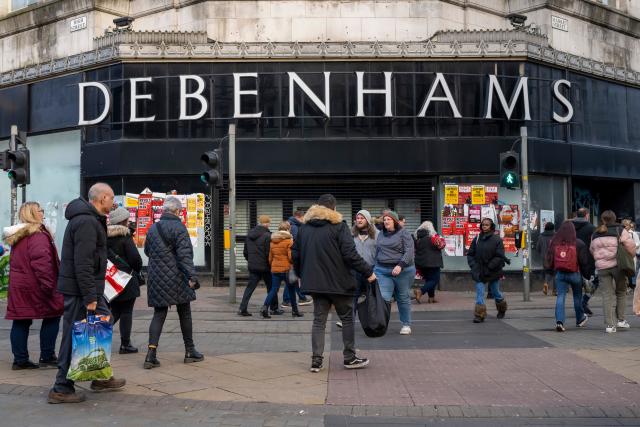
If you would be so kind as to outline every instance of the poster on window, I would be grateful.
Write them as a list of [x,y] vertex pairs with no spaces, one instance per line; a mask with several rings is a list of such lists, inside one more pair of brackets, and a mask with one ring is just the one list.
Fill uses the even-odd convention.
[[500,205],[498,208],[498,229],[500,233],[500,237],[502,238],[506,253],[516,253],[517,251],[515,244],[515,238],[516,234],[519,230],[519,205]]
[[549,222],[554,223],[555,214],[553,210],[540,210],[540,217],[541,231],[545,230],[544,229],[544,225]]
[[463,240],[464,236],[460,235],[446,235],[444,237],[446,245],[444,251],[447,256],[464,256],[464,244]]
[[446,184],[445,187],[445,204],[458,204],[459,199],[458,190],[458,185],[452,184]]

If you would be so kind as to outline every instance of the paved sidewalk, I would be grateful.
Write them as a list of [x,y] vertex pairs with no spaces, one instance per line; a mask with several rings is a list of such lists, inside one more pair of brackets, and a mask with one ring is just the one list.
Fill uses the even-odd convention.
[[[29,414],[27,425],[45,425],[47,413],[61,415],[68,425],[76,425],[74,411],[91,413],[94,421],[125,422],[126,414],[141,415],[138,425],[156,424],[171,425],[183,411],[191,421],[216,425],[368,425],[375,416],[379,424],[390,425],[390,416],[408,425],[424,425],[423,420],[467,419],[463,423],[442,425],[490,425],[490,419],[553,420],[607,419],[599,425],[625,425],[640,416],[640,319],[628,316],[633,329],[615,334],[604,334],[599,297],[593,300],[595,315],[584,329],[570,328],[562,335],[552,330],[555,298],[533,295],[533,302],[522,302],[521,294],[507,294],[510,308],[504,321],[495,320],[495,307],[489,307],[489,317],[483,325],[472,324],[473,293],[440,292],[437,304],[413,304],[414,320],[412,336],[398,336],[399,325],[395,305],[388,335],[373,340],[365,337],[358,326],[356,344],[360,353],[373,360],[366,370],[347,371],[342,368],[340,330],[331,322],[327,329],[326,345],[329,367],[317,374],[309,373],[312,306],[301,307],[306,316],[298,320],[287,314],[263,320],[257,314],[265,293],[260,289],[252,299],[253,318],[238,318],[236,305],[227,304],[228,289],[204,288],[200,290],[193,307],[195,342],[207,358],[201,363],[183,365],[183,347],[176,311],[171,309],[159,344],[160,369],[142,370],[147,329],[152,315],[143,298],[136,301],[133,342],[142,350],[138,355],[112,355],[115,374],[128,380],[127,388],[120,393],[89,394],[87,403],[59,407],[44,404],[44,398],[55,376],[55,370],[10,371],[9,320],[0,320],[0,412],[19,410],[25,402],[38,409]],[[39,321],[33,325],[30,340],[32,359],[37,359]],[[571,307],[567,306],[567,325],[571,324]],[[115,350],[119,341],[117,326],[114,335]],[[481,418],[486,424],[465,424]],[[166,417],[155,415],[159,409]],[[0,313],[6,305],[0,301]]]

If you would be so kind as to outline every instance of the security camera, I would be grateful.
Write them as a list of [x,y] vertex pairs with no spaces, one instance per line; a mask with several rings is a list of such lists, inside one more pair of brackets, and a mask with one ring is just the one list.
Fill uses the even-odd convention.
[[117,29],[123,29],[130,28],[130,27],[134,20],[134,18],[126,16],[125,17],[121,17],[117,18],[114,19],[113,22],[116,26]]
[[510,14],[505,17],[510,20],[511,24],[514,28],[522,28],[527,20],[527,16],[519,14]]

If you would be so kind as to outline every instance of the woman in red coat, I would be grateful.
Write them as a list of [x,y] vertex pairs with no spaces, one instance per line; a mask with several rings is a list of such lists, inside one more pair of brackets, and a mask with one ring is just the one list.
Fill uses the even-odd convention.
[[[32,369],[43,367],[57,367],[57,358],[55,354],[55,344],[59,328],[60,317],[63,313],[63,296],[57,292],[57,281],[59,266],[59,259],[52,236],[43,224],[44,212],[37,202],[27,202],[22,205],[19,211],[20,224],[4,228],[4,241],[11,246],[10,259],[10,271],[6,319],[13,320],[10,336],[12,351],[14,355],[13,370]],[[43,319],[40,331],[40,359],[38,365],[30,360],[27,346],[30,327],[33,319]]]

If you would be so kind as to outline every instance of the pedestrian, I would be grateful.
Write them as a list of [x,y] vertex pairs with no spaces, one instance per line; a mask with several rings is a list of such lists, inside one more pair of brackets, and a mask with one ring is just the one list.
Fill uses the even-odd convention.
[[480,234],[473,239],[467,255],[467,259],[476,288],[476,299],[473,323],[482,323],[486,317],[486,307],[484,298],[485,286],[488,286],[495,301],[498,319],[504,318],[507,308],[507,303],[500,291],[499,282],[504,273],[503,268],[507,261],[502,240],[495,232],[495,223],[489,218],[484,218],[481,222],[481,227]]
[[322,369],[327,318],[332,304],[343,325],[342,329],[343,349],[343,364],[346,369],[364,368],[370,360],[356,356],[352,301],[356,288],[356,281],[350,271],[352,269],[365,276],[370,284],[376,279],[371,265],[364,261],[357,251],[347,225],[342,219],[342,215],[336,211],[336,198],[328,193],[318,199],[317,205],[311,206],[304,216],[304,224],[300,227],[292,250],[295,272],[301,279],[303,290],[313,297],[314,315],[312,330],[312,357],[311,372],[318,372]]
[[[25,202],[19,209],[19,224],[4,229],[4,240],[11,248],[9,266],[9,281],[6,319],[13,320],[10,335],[11,348],[14,358],[11,370],[35,369],[41,367],[56,368],[58,362],[55,352],[55,344],[59,329],[60,319],[63,313],[63,296],[57,290],[56,282],[59,270],[59,260],[53,237],[43,223],[45,210],[36,202]],[[42,319],[40,331],[40,356],[38,365],[29,359],[28,345],[29,329],[34,319]]]
[[[544,262],[550,244],[555,234],[555,226],[553,222],[548,222],[544,224],[544,231],[539,236],[535,248],[536,253],[540,256],[540,259]],[[553,269],[544,268],[543,274],[544,272],[543,294],[547,296],[550,286],[552,290],[552,295],[557,295],[555,283],[555,275]]]
[[[583,241],[588,249],[590,248],[593,234],[596,228],[590,221],[590,216],[589,209],[583,207],[577,210],[575,217],[572,222],[576,230],[576,238]],[[593,313],[589,307],[589,300],[593,294],[597,289],[599,285],[599,280],[598,276],[595,272],[595,261],[590,250],[588,250],[588,258],[590,266],[590,270],[594,272],[593,282],[591,293],[584,292],[582,302],[583,311],[588,315],[592,317]]]
[[415,232],[416,240],[416,246],[415,261],[416,267],[424,279],[424,285],[420,288],[416,288],[415,293],[416,302],[421,303],[422,296],[428,294],[428,303],[437,303],[435,296],[435,291],[439,285],[441,268],[443,268],[443,264],[442,249],[437,247],[432,240],[438,237],[437,233],[431,221],[424,221]]
[[[71,201],[65,211],[65,218],[69,221],[64,234],[57,288],[64,296],[63,330],[59,350],[58,370],[55,383],[48,396],[48,403],[77,403],[85,400],[85,395],[75,391],[74,382],[67,378],[72,352],[72,335],[74,322],[86,319],[88,312],[95,312],[101,315],[111,316],[104,294],[104,290],[107,259],[107,232],[106,217],[113,206],[114,194],[110,186],[103,183],[96,183],[88,191],[88,201],[80,198]],[[127,384],[125,380],[112,377],[108,380],[92,380],[90,388],[95,391],[105,391],[121,389]]]
[[[237,314],[244,317],[253,315],[248,312],[248,307],[249,301],[260,280],[264,281],[268,293],[271,289],[271,284],[272,280],[269,260],[269,256],[271,233],[269,229],[271,221],[269,215],[260,215],[258,218],[258,224],[247,233],[243,254],[248,263],[249,279]],[[271,302],[270,311],[270,315],[280,315],[285,312],[279,308],[277,295]]]
[[405,228],[406,224],[406,217],[403,215],[398,215],[398,222],[402,228]]
[[293,244],[293,239],[290,231],[291,227],[288,221],[284,221],[279,224],[278,231],[271,235],[269,255],[269,260],[272,276],[271,287],[263,305],[261,312],[263,318],[272,318],[269,314],[269,308],[272,302],[277,296],[278,291],[283,281],[287,290],[289,288],[290,302],[293,317],[304,317],[299,311],[296,301],[296,293],[294,288],[297,287],[297,283],[289,283],[289,272],[292,267],[292,262],[291,248]]
[[593,235],[590,247],[591,252],[595,260],[595,265],[602,289],[605,324],[605,333],[615,333],[618,329],[629,329],[629,324],[625,319],[626,292],[628,279],[617,265],[617,254],[619,241],[630,255],[635,256],[635,244],[632,235],[616,222],[617,218],[614,212],[606,209],[601,216],[601,222]]
[[[635,231],[635,226],[634,222],[630,219],[624,219],[622,222],[623,227],[630,233],[633,238],[635,246],[634,265],[636,273],[637,271],[637,255],[640,250],[640,239],[638,235]],[[634,275],[629,278],[629,284],[632,289],[635,289],[636,283],[636,276]]]
[[390,210],[383,212],[383,231],[378,235],[376,243],[376,262],[374,271],[379,283],[381,293],[383,298],[390,302],[393,295],[398,307],[399,315],[402,326],[400,331],[401,335],[411,335],[411,301],[410,292],[415,278],[416,270],[414,263],[414,243],[411,234],[400,225],[398,214]]
[[185,350],[184,363],[192,363],[204,360],[204,356],[196,350],[193,339],[192,318],[190,303],[196,299],[195,289],[200,288],[193,262],[193,248],[188,231],[179,217],[183,206],[177,197],[170,196],[164,200],[162,216],[159,221],[151,226],[147,233],[144,250],[149,259],[148,268],[147,302],[149,307],[154,307],[154,314],[149,327],[149,336],[148,351],[143,365],[145,369],[157,368],[160,364],[157,358],[157,348],[164,323],[170,306],[175,305],[179,318]]
[[[370,265],[375,265],[376,245],[377,236],[379,232],[375,227],[369,211],[365,210],[359,210],[356,215],[354,224],[352,228],[352,234],[357,253]],[[357,301],[359,297],[366,289],[368,285],[367,278],[353,269],[354,276],[356,279],[356,290],[353,303],[353,310],[354,322],[356,318]],[[342,321],[337,321],[335,326],[342,327]]]
[[[288,221],[291,227],[290,231],[294,242],[297,236],[297,232],[303,220],[304,214],[303,210],[296,210],[293,215],[294,216],[289,217]],[[295,288],[298,297],[297,306],[311,305],[311,300],[301,289],[298,278]],[[282,307],[290,307],[291,305],[289,293],[289,287],[285,287],[283,293],[282,301],[283,300]]]
[[121,207],[109,212],[109,224],[107,231],[108,258],[119,270],[130,274],[131,278],[122,292],[109,303],[112,314],[114,325],[119,321],[121,343],[119,353],[124,354],[138,353],[138,349],[131,344],[131,336],[133,316],[133,310],[136,298],[140,296],[140,286],[139,279],[142,266],[142,259],[132,237],[128,226],[129,220],[129,211]]
[[556,331],[565,332],[565,300],[569,287],[572,290],[577,327],[585,327],[588,317],[584,312],[582,306],[582,294],[583,278],[588,280],[593,272],[590,266],[588,256],[588,249],[582,240],[576,238],[576,230],[571,220],[564,221],[552,239],[544,258],[545,271],[550,270],[555,273],[555,281],[557,292],[557,296],[555,309]]

